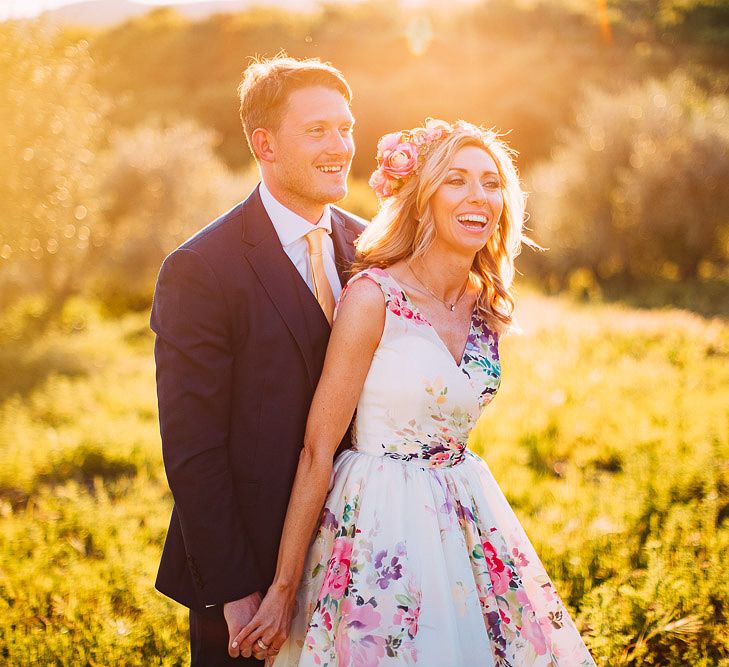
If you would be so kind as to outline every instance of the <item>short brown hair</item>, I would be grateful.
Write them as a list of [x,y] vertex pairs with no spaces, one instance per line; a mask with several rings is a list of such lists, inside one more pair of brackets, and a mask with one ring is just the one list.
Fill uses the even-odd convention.
[[352,92],[342,73],[330,64],[322,62],[317,58],[298,59],[280,54],[270,59],[257,59],[248,66],[244,72],[238,91],[240,102],[240,118],[251,151],[255,157],[251,139],[252,133],[258,128],[276,130],[281,120],[282,112],[289,96],[293,91],[312,86],[323,86],[339,91],[349,104],[352,98]]

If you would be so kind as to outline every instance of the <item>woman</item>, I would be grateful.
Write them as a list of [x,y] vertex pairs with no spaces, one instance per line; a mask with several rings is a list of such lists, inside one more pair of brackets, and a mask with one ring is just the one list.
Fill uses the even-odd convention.
[[[323,371],[310,412],[304,444],[285,523],[274,582],[255,617],[235,641],[258,656],[276,656],[275,667],[294,665],[323,666],[413,664],[436,667],[595,665],[521,527],[485,463],[466,448],[468,434],[500,383],[499,338],[512,324],[513,301],[509,291],[523,237],[524,200],[510,151],[495,133],[467,124],[428,120],[423,128],[387,135],[378,144],[378,168],[369,181],[381,198],[380,211],[358,242],[358,269],[342,296]],[[332,456],[356,409],[352,449],[341,454],[332,467]]]

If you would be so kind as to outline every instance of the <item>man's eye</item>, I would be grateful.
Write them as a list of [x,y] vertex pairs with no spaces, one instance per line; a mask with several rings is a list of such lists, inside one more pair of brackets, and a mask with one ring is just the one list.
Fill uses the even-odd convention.
[[349,134],[351,133],[353,129],[352,126],[344,126],[341,128],[341,132],[344,134]]
[[315,135],[320,135],[324,132],[322,127],[314,127],[309,130],[309,133]]

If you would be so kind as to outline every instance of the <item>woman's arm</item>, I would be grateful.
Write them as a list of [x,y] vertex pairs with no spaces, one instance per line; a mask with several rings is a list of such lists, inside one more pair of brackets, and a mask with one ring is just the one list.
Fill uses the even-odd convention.
[[279,551],[275,577],[256,615],[234,640],[232,649],[238,645],[243,656],[255,655],[262,659],[263,653],[254,643],[259,639],[276,652],[287,638],[294,610],[295,598],[311,539],[325,501],[333,466],[333,456],[350,423],[373,357],[384,328],[385,312],[383,296],[379,286],[367,278],[350,284],[341,302],[328,346],[323,371],[310,408],[305,436],[286,516]]

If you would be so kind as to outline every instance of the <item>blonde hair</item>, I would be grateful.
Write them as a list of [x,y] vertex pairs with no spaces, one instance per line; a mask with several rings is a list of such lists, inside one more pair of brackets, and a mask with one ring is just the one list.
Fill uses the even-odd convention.
[[526,196],[522,189],[513,159],[517,154],[495,132],[461,121],[452,125],[439,121],[435,121],[447,128],[445,137],[431,145],[416,173],[408,178],[396,194],[382,199],[378,212],[357,241],[357,253],[352,272],[375,266],[385,268],[401,260],[418,258],[428,250],[435,238],[435,227],[430,202],[433,195],[443,182],[456,153],[463,147],[474,146],[484,149],[492,158],[497,166],[503,198],[503,211],[495,229],[485,245],[474,258],[469,277],[481,290],[476,304],[479,313],[493,330],[503,332],[511,328],[514,302],[510,289],[514,278],[514,260],[521,250],[522,243],[539,248],[537,244],[523,234]]

